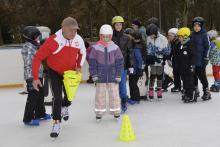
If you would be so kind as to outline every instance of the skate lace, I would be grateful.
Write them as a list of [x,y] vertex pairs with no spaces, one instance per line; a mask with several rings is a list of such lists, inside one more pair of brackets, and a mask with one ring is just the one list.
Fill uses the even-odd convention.
[[53,126],[52,131],[54,133],[59,133],[60,129],[60,124],[59,123],[55,123]]
[[60,114],[64,117],[69,115],[68,112],[68,108],[67,107],[63,107],[62,110],[62,114]]
[[149,93],[150,96],[153,96],[154,95],[154,91],[152,90],[150,90]]
[[162,95],[162,91],[160,90],[158,90],[157,93],[160,97]]

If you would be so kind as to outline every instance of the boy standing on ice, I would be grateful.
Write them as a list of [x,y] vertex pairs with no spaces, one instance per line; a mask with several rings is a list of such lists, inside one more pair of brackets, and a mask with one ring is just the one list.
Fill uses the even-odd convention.
[[[72,70],[80,72],[82,66],[85,60],[86,55],[86,51],[83,39],[76,33],[79,28],[77,21],[73,17],[68,17],[63,20],[62,24],[62,28],[53,35],[48,39],[46,41],[41,47],[36,54],[33,60],[33,78],[34,76],[33,86],[37,91],[42,85],[38,75],[39,71],[40,63],[47,57],[47,62],[50,79],[51,85],[51,89],[54,97],[53,104],[53,113],[52,111],[54,121],[51,134],[49,135],[53,138],[58,137],[60,131],[60,127],[61,119],[68,120],[69,115],[68,114],[68,107],[71,103],[67,98],[65,90],[63,91],[64,87],[63,80],[63,75],[65,71]],[[64,98],[61,96],[64,91]]]
[[192,24],[193,30],[192,35],[191,39],[192,38],[193,47],[194,47],[196,51],[196,55],[195,74],[195,86],[197,87],[196,94],[197,92],[197,96],[199,96],[198,85],[198,78],[202,84],[203,88],[203,96],[201,97],[203,101],[209,100],[211,99],[211,95],[209,91],[208,82],[206,74],[206,67],[208,64],[209,60],[208,56],[208,52],[210,47],[210,42],[206,31],[204,27],[204,19],[201,17],[195,17],[193,20]]
[[183,81],[183,85],[184,93],[182,97],[182,100],[186,103],[196,102],[197,100],[197,95],[193,92],[195,91],[194,78],[195,66],[196,60],[196,56],[194,47],[192,46],[192,42],[190,38],[190,36],[191,32],[189,28],[184,27],[180,29],[179,29],[177,33],[181,43],[181,45],[178,51],[178,63],[177,63],[180,68],[179,68],[182,81]]
[[119,87],[119,83],[121,80],[121,72],[123,71],[124,67],[124,61],[123,56],[120,49],[112,40],[113,31],[111,26],[106,24],[100,28],[100,39],[95,45],[91,46],[91,52],[89,58],[89,70],[94,82],[96,83],[95,109],[96,118],[97,122],[100,122],[104,113],[106,112],[106,93],[108,90],[109,99],[110,111],[114,116],[117,120],[120,116],[121,104],[120,106]]
[[[38,92],[33,88],[32,81],[33,83],[32,65],[32,61],[35,54],[40,45],[39,42],[39,38],[41,34],[39,30],[35,27],[31,26],[28,26],[24,28],[24,30],[22,36],[25,43],[23,46],[22,51],[21,51],[24,63],[24,79],[26,80],[27,86],[28,95],[25,109],[23,121],[25,125],[38,126],[40,125],[40,120],[44,120],[51,119],[50,115],[45,113],[44,100],[44,93],[43,88],[40,88]],[[40,70],[39,75],[38,75],[41,82],[43,82],[43,68],[41,65]]]

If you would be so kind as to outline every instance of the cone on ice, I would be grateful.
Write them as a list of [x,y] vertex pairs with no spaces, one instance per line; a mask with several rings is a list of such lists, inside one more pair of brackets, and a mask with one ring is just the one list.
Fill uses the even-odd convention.
[[134,128],[133,130],[132,125],[130,119],[128,115],[124,115],[122,125],[120,132],[119,140],[125,142],[133,141],[136,140],[136,135],[135,137]]

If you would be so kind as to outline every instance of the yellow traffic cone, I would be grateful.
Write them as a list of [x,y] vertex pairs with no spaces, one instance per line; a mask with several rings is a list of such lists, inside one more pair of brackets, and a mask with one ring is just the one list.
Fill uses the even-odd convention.
[[136,140],[136,137],[133,129],[131,123],[130,119],[128,115],[124,115],[122,125],[122,129],[121,127],[119,139],[121,141],[127,142]]
[[81,79],[81,73],[79,72],[74,71],[70,70],[66,71],[65,71],[63,76],[64,78],[63,80],[65,89],[66,91],[67,97],[69,101],[73,101],[73,100],[75,97],[76,91],[80,83]]

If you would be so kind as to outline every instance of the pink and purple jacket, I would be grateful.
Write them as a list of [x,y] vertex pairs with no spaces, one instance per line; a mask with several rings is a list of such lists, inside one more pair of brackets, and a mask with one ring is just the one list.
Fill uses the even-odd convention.
[[91,47],[91,51],[89,57],[89,70],[92,77],[97,77],[98,79],[97,83],[111,83],[116,82],[116,77],[120,77],[122,72],[124,68],[124,61],[123,56],[120,49],[115,43],[111,41],[111,42],[106,45],[106,46],[101,43],[102,42],[98,42],[94,45],[90,46]]

